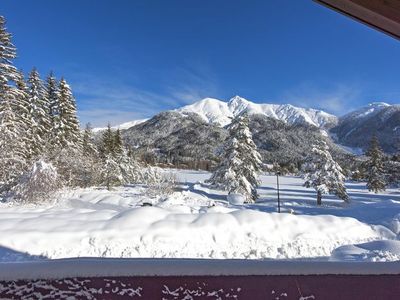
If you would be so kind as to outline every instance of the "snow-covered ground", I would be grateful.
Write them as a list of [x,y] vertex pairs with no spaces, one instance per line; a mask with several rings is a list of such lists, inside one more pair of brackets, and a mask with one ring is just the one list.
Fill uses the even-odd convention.
[[[121,187],[111,191],[103,189],[81,189],[64,192],[49,205],[19,205],[7,203],[0,203],[0,261],[11,261],[50,258],[83,257],[151,257],[188,258],[223,258],[341,260],[391,261],[400,260],[400,191],[392,189],[380,194],[369,193],[361,183],[347,183],[352,203],[347,206],[333,196],[324,196],[322,207],[316,207],[315,191],[302,187],[302,179],[294,177],[280,177],[280,193],[283,213],[277,214],[276,176],[263,176],[259,192],[261,196],[257,204],[235,206],[227,203],[225,192],[210,189],[201,182],[210,176],[207,172],[175,171],[181,184],[180,190],[165,199],[146,196],[146,188],[142,186]],[[154,206],[142,206],[146,201]]]

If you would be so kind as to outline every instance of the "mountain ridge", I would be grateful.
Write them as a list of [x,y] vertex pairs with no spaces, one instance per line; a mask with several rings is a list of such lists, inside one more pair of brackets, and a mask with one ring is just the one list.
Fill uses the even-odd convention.
[[205,98],[194,103],[174,110],[183,114],[192,113],[198,114],[204,121],[225,126],[229,124],[231,119],[232,118],[245,111],[250,114],[259,114],[279,120],[291,125],[296,124],[307,124],[322,128],[331,126],[337,124],[337,117],[321,110],[297,107],[290,104],[281,104],[255,103],[239,96],[234,96],[234,97],[225,102],[214,98]]

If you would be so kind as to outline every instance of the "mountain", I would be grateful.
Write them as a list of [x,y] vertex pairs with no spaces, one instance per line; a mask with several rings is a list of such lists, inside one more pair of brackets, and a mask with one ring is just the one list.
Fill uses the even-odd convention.
[[190,114],[197,114],[203,121],[221,126],[225,126],[229,124],[232,118],[245,111],[251,115],[263,115],[283,122],[290,125],[299,124],[306,124],[321,128],[327,128],[331,127],[337,123],[337,117],[319,110],[301,108],[288,104],[279,105],[277,104],[257,104],[247,100],[238,96],[235,96],[227,102],[212,98],[206,98],[193,104],[177,109],[175,111],[185,115]]
[[346,146],[357,147],[366,150],[373,135],[376,135],[384,151],[391,153],[396,152],[400,150],[400,105],[398,104],[391,105],[383,102],[376,102],[354,111],[339,118],[339,121],[337,125],[331,129],[331,133],[335,141]]
[[[184,113],[177,111],[167,111],[157,115],[147,121],[126,130],[122,131],[123,139],[130,145],[135,148],[137,153],[150,163],[159,162],[157,163],[171,164],[177,167],[197,168],[210,169],[219,158],[219,152],[228,134],[228,130],[217,123],[204,120],[204,116],[191,112]],[[269,163],[276,162],[295,170],[311,150],[312,145],[318,140],[324,137],[324,131],[317,127],[306,123],[292,124],[261,114],[250,114],[250,128],[255,142],[264,161]],[[346,156],[345,151],[328,141],[335,156]]]
[[[397,152],[396,145],[400,145],[399,137],[400,133],[400,105],[391,105],[384,103],[373,103],[339,118],[319,110],[300,108],[287,104],[283,105],[273,104],[257,104],[240,97],[236,96],[226,102],[212,98],[207,98],[190,105],[185,106],[178,109],[160,113],[147,120],[140,120],[121,124],[118,128],[122,129],[122,134],[127,143],[135,148],[150,161],[154,161],[181,166],[208,168],[218,159],[218,151],[227,135],[226,125],[230,123],[232,118],[245,111],[250,114],[250,127],[255,141],[265,161],[285,164],[298,165],[310,151],[310,147],[316,140],[330,136],[333,140],[327,139],[336,157],[346,157],[350,150],[361,149],[360,153],[367,148],[371,137],[375,132],[385,152]],[[334,142],[340,145],[339,148]]]

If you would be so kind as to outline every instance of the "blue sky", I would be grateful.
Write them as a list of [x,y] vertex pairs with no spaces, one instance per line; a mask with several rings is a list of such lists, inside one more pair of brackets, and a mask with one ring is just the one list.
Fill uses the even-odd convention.
[[94,1],[86,0],[1,0],[0,13],[6,17],[9,31],[13,34],[19,57],[15,63],[26,72],[36,65],[43,77],[52,69],[58,77],[65,76],[72,86],[78,105],[79,114],[82,123],[90,122],[96,126],[104,125],[109,121],[114,124],[150,116],[160,111],[179,107],[206,97],[213,97],[226,100],[236,94],[258,103],[289,103],[300,106],[317,108],[340,115],[371,102],[380,101],[400,104],[400,42],[323,7],[309,0],[201,0],[98,0]]

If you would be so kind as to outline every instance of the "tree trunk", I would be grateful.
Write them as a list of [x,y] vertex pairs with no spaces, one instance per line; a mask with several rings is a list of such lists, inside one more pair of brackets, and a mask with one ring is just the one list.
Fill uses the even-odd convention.
[[322,195],[320,191],[318,191],[317,194],[317,204],[319,207],[322,203]]

